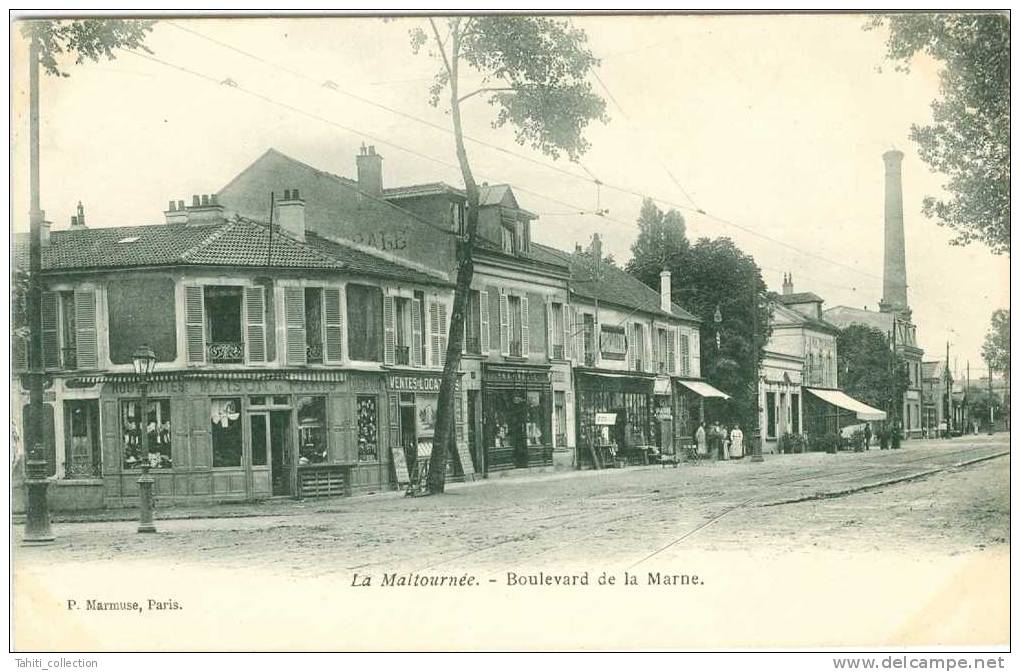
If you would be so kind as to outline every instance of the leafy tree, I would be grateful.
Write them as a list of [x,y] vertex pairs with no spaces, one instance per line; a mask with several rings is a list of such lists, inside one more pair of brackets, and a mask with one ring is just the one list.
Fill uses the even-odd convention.
[[976,240],[983,241],[995,254],[1010,253],[1010,22],[1006,13],[961,13],[876,15],[867,25],[868,29],[888,28],[887,58],[897,63],[897,69],[906,70],[915,55],[924,54],[942,63],[941,99],[931,102],[933,124],[912,126],[911,137],[918,145],[920,156],[931,168],[944,174],[949,180],[944,186],[950,197],[945,200],[927,195],[923,202],[924,215],[957,232],[952,244],[964,245]]
[[988,363],[991,370],[996,371],[1008,376],[1010,368],[1010,311],[1006,309],[998,309],[992,315],[990,328],[985,338],[982,348],[982,356]]
[[[493,127],[512,126],[517,142],[534,148],[556,159],[562,152],[575,161],[589,148],[583,133],[591,121],[607,121],[604,102],[593,90],[586,78],[599,62],[587,47],[587,35],[564,21],[546,17],[508,16],[475,16],[442,18],[443,29],[430,17],[428,31],[420,28],[411,32],[411,47],[416,54],[424,48],[442,63],[430,89],[430,102],[437,107],[446,93],[458,161],[467,194],[466,230],[457,247],[457,276],[446,357],[439,396],[428,484],[429,493],[444,492],[447,452],[454,442],[454,396],[461,355],[467,300],[473,273],[473,256],[478,224],[479,192],[465,147],[461,110],[463,104],[480,95],[496,110]],[[481,76],[482,86],[470,92],[461,92],[461,74],[468,69]]]
[[116,59],[115,50],[119,48],[150,50],[142,43],[156,21],[150,20],[100,19],[79,19],[75,20],[28,20],[20,27],[25,38],[37,40],[40,64],[48,74],[67,78],[70,74],[61,70],[58,64],[58,57],[65,53],[74,55],[76,65],[88,60],[96,62],[102,58]]
[[892,410],[892,414],[897,414],[909,382],[905,359],[893,352],[886,335],[880,329],[856,324],[841,330],[837,338],[838,386],[851,396],[875,408]]
[[[758,375],[765,345],[771,332],[769,303],[765,299],[766,287],[755,259],[739,250],[730,238],[701,238],[692,246],[687,239],[684,218],[675,211],[663,212],[650,200],[645,200],[638,221],[639,235],[632,247],[632,257],[626,269],[650,287],[658,288],[662,269],[671,271],[672,300],[701,319],[701,374],[711,383],[732,396],[734,400],[721,408],[729,420],[736,420],[746,427],[754,427]],[[717,325],[714,319],[717,308],[722,319]]]

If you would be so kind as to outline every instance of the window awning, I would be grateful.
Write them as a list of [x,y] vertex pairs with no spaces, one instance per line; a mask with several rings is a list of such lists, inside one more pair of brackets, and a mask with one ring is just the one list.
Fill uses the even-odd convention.
[[869,406],[853,398],[839,390],[805,388],[811,393],[824,401],[838,407],[855,413],[860,420],[873,421],[885,420],[887,416],[885,412]]
[[596,385],[604,390],[611,391],[645,394],[653,394],[654,388],[654,378],[647,376],[637,376],[626,373],[618,373],[601,370],[595,371],[578,370],[579,378],[586,381],[590,385]]
[[698,395],[704,398],[715,398],[730,399],[731,397],[706,382],[689,380],[679,380],[677,381]]

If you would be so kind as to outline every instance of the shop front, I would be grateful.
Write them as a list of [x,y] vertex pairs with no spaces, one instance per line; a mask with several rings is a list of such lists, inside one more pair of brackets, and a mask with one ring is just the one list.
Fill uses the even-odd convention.
[[[407,468],[408,477],[413,479],[430,457],[433,449],[441,376],[437,373],[425,373],[413,370],[392,370],[387,372],[386,381],[389,408],[390,432],[390,450],[394,452],[393,459],[396,464],[402,458]],[[447,478],[451,480],[462,480],[465,473],[474,474],[473,457],[461,450],[449,450],[448,455],[448,467]],[[463,443],[464,427],[464,404],[461,391],[458,386],[455,402],[455,419],[458,444]],[[466,470],[462,460],[470,460]],[[393,473],[394,478],[399,480],[404,477]]]
[[482,467],[485,473],[516,468],[552,466],[553,462],[553,395],[550,365],[517,365],[484,363],[482,367],[483,421],[484,450]]
[[[156,373],[150,382],[146,407],[142,407],[138,385],[133,375],[110,374],[67,382],[71,386],[99,388],[95,415],[85,400],[71,399],[64,402],[71,421],[65,443],[68,478],[85,469],[102,480],[105,506],[134,506],[137,501],[137,479],[145,460],[155,481],[154,491],[160,506],[221,501],[251,501],[275,496],[300,497],[347,494],[390,487],[388,456],[381,449],[385,437],[379,434],[383,389],[381,375],[364,372],[317,372],[295,371],[249,372],[181,372]],[[148,455],[142,455],[142,431],[148,434]]]
[[662,432],[665,425],[671,437],[673,413],[666,394],[656,394],[656,376],[652,374],[629,373],[589,370],[578,368],[575,373],[577,408],[577,463],[580,468],[603,468],[622,463],[644,463],[655,453],[661,453],[664,439],[671,440]]
[[703,380],[673,378],[674,397],[675,430],[677,434],[677,442],[681,451],[686,450],[695,445],[695,434],[700,424],[708,422],[713,416],[710,408],[706,413],[706,401],[710,404],[721,404],[731,397]]

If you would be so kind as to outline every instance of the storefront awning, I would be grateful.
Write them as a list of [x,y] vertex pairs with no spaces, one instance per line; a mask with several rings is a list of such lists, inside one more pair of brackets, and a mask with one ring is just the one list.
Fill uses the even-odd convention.
[[704,398],[715,398],[730,399],[731,397],[708,383],[702,381],[682,380],[677,381],[696,394]]
[[805,388],[810,392],[817,397],[828,403],[856,414],[858,419],[868,421],[876,421],[885,420],[887,416],[885,412],[869,406],[851,397],[839,390]]
[[604,390],[642,394],[654,394],[654,378],[649,376],[637,376],[626,373],[619,373],[607,371],[575,370],[579,378],[585,381],[590,385],[596,385]]

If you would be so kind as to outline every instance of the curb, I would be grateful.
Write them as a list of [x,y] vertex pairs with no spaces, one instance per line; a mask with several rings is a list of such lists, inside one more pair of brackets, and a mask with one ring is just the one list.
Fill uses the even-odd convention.
[[950,469],[963,467],[1009,455],[1009,450],[960,462],[917,473],[836,491],[820,492],[793,498],[760,503],[755,506],[763,507],[776,506],[828,499],[832,499],[886,486],[919,479]]

